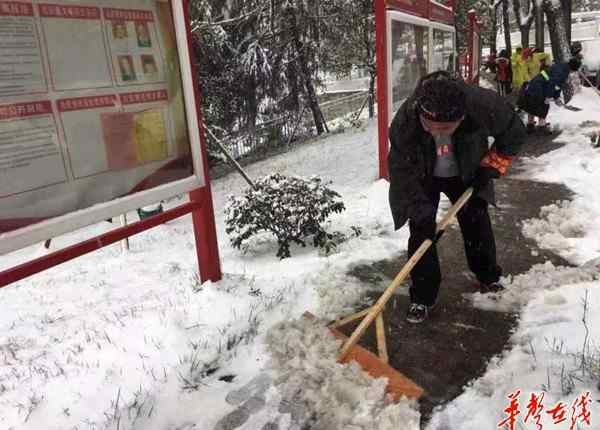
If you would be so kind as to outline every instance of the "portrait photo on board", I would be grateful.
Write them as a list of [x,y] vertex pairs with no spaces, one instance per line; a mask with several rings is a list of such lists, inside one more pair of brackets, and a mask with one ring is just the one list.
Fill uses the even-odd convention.
[[132,81],[136,81],[137,79],[133,63],[132,57],[128,55],[122,55],[117,57],[118,63],[122,81],[127,82]]
[[112,24],[112,31],[113,39],[118,40],[123,40],[128,38],[128,34],[127,23],[124,21],[113,21]]
[[155,59],[153,55],[141,55],[141,59],[142,67],[145,79],[150,80],[154,80],[158,79],[158,68]]
[[152,45],[148,24],[145,22],[139,22],[135,24],[138,44],[139,47],[151,47]]

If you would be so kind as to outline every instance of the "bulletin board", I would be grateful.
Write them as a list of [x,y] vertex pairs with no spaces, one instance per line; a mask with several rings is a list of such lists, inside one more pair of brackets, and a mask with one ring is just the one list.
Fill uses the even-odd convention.
[[[163,0],[104,0],[88,1],[58,0],[51,3],[39,1],[0,1],[0,173],[0,239],[8,235],[12,240],[0,240],[1,254],[47,238],[205,185],[205,168],[200,152],[200,134],[182,3]],[[18,238],[15,232],[25,230],[29,231]]]

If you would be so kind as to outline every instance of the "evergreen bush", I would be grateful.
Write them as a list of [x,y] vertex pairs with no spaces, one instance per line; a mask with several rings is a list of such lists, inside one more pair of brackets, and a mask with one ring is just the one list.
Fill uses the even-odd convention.
[[306,240],[312,237],[313,246],[321,248],[334,236],[325,231],[323,224],[332,213],[339,213],[346,209],[340,195],[326,186],[321,178],[314,176],[309,178],[295,177],[288,177],[278,174],[272,174],[258,180],[255,184],[255,188],[248,188],[241,197],[230,196],[225,212],[226,231],[229,235],[232,245],[238,249],[252,237],[262,232],[270,232],[276,237],[278,244],[277,258],[290,258],[290,244],[295,243],[306,247]]

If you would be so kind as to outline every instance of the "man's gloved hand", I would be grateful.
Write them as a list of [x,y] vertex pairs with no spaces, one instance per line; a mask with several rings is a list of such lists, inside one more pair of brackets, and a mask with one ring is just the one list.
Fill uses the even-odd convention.
[[559,107],[565,106],[564,105],[563,101],[559,98],[555,98],[554,101],[555,105]]
[[488,166],[480,166],[477,170],[474,178],[471,184],[474,190],[475,194],[482,190],[491,180],[501,177],[500,172],[496,169],[492,167]]
[[435,238],[436,230],[436,220],[437,208],[432,203],[427,201],[428,202],[419,202],[414,205],[411,211],[410,219],[416,228],[424,234],[424,236],[432,240]]

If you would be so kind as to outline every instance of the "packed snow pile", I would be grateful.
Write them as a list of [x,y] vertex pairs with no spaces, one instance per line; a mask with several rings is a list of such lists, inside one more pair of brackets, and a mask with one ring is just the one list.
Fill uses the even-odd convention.
[[574,246],[574,241],[578,238],[584,237],[588,218],[589,209],[585,207],[581,199],[571,201],[561,201],[541,208],[539,218],[530,219],[523,221],[523,233],[525,237],[535,240],[541,248],[551,249],[563,256],[568,258],[570,251]]
[[406,430],[419,429],[420,415],[415,402],[407,399],[396,404],[392,403],[385,391],[386,379],[373,379],[354,362],[344,365],[337,363],[336,359],[340,344],[327,329],[316,321],[311,321],[303,318],[292,321],[279,323],[271,328],[266,337],[268,348],[272,356],[272,366],[278,375],[276,383],[285,401],[301,405],[300,409],[311,412],[304,423],[314,430],[342,429],[347,430]]
[[501,280],[507,289],[501,293],[483,295],[476,292],[472,296],[474,306],[487,310],[508,311],[518,312],[525,305],[540,291],[550,291],[562,286],[600,280],[600,259],[596,259],[580,267],[567,267],[555,266],[550,262],[534,265],[527,273],[506,277]]

